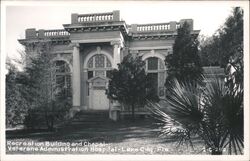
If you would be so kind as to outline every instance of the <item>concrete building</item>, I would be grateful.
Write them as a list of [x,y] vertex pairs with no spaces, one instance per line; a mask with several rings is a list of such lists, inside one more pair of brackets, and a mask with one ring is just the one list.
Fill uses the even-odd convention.
[[166,68],[164,62],[165,56],[172,53],[172,47],[177,34],[177,30],[185,21],[190,24],[191,32],[194,36],[198,36],[200,30],[193,30],[193,19],[184,19],[179,22],[173,21],[165,23],[147,24],[134,24],[128,25],[125,21],[121,20],[119,11],[112,11],[114,12],[102,13],[80,14],[71,14],[71,23],[63,25],[64,29],[46,30],[41,29],[37,30],[34,28],[26,29],[25,39],[18,41],[26,47],[26,51],[32,53],[36,47],[36,44],[42,41],[50,41],[52,45],[50,52],[53,56],[53,60],[59,64],[64,64],[67,70],[64,70],[65,74],[65,84],[72,84],[73,109],[78,110],[109,110],[112,119],[112,112],[118,110],[122,112],[126,112],[123,108],[118,107],[110,102],[105,94],[105,90],[108,83],[109,71],[117,67],[117,64],[121,62],[124,56],[128,54],[139,54],[146,63],[146,72],[154,77],[156,81],[158,95],[163,98],[165,94],[164,86],[166,75]]

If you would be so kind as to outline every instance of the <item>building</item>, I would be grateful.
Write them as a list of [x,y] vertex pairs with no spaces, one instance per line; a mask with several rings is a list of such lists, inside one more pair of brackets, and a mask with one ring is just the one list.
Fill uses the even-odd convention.
[[[42,41],[50,41],[52,45],[50,52],[53,56],[53,61],[66,68],[60,73],[65,75],[62,80],[66,84],[71,84],[69,80],[72,80],[73,109],[78,110],[109,110],[112,116],[112,112],[117,110],[116,105],[111,103],[104,93],[108,83],[109,71],[117,67],[117,64],[121,62],[124,56],[128,54],[139,54],[146,63],[146,72],[156,79],[157,92],[160,97],[164,97],[165,93],[164,86],[166,75],[166,68],[164,62],[165,56],[172,53],[172,47],[177,34],[177,30],[185,21],[190,24],[191,32],[194,36],[198,36],[200,30],[193,30],[193,19],[184,19],[179,22],[173,21],[167,23],[147,24],[134,24],[128,25],[125,21],[121,20],[119,11],[112,11],[114,12],[103,13],[81,14],[71,14],[71,23],[63,25],[64,29],[46,30],[26,29],[25,39],[18,41],[26,47],[26,51],[32,53],[36,47],[36,44]],[[118,109],[124,111],[124,109]]]

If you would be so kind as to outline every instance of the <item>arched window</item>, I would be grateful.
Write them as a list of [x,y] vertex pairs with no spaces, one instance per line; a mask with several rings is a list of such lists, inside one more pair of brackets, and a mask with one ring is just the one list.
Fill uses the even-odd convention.
[[164,92],[165,76],[165,68],[164,61],[156,57],[150,57],[145,60],[146,62],[146,72],[149,77],[150,80],[153,81],[154,85],[154,87],[160,97],[163,97],[165,92]]
[[111,62],[110,61],[106,55],[101,54],[97,54],[93,56],[88,60],[87,66],[88,68],[88,79],[89,79],[96,76],[110,77],[110,71],[112,68]]
[[69,65],[64,61],[60,60],[54,62],[55,70],[55,88],[56,86],[55,95],[57,97],[71,97],[72,94],[71,89],[71,74]]

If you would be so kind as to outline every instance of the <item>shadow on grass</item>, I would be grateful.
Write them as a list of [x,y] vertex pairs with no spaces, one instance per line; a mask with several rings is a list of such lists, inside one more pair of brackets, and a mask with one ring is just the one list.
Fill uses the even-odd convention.
[[156,120],[149,118],[143,119],[139,118],[134,121],[128,120],[124,120],[117,122],[108,121],[97,124],[86,124],[82,123],[76,124],[68,124],[56,129],[55,131],[49,132],[45,130],[34,130],[32,131],[26,130],[6,131],[6,138],[11,140],[12,139],[30,139],[38,141],[61,141],[65,142],[70,141],[70,142],[81,141],[96,142],[115,143],[119,143],[129,139],[142,139],[157,138],[159,133],[155,124]]

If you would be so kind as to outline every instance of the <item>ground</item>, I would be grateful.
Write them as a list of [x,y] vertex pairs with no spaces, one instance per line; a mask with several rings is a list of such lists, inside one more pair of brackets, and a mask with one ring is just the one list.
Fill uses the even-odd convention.
[[32,132],[23,130],[7,131],[6,134],[6,153],[9,154],[207,154],[201,150],[204,148],[202,142],[197,139],[194,144],[194,149],[185,145],[181,146],[177,148],[176,142],[172,139],[159,137],[159,131],[153,119],[145,118],[147,119],[139,119],[134,122],[130,121],[110,122],[101,123],[93,126],[91,125],[87,126],[82,124],[77,124],[65,126],[62,127],[53,132],[47,132],[43,130],[37,130]]

